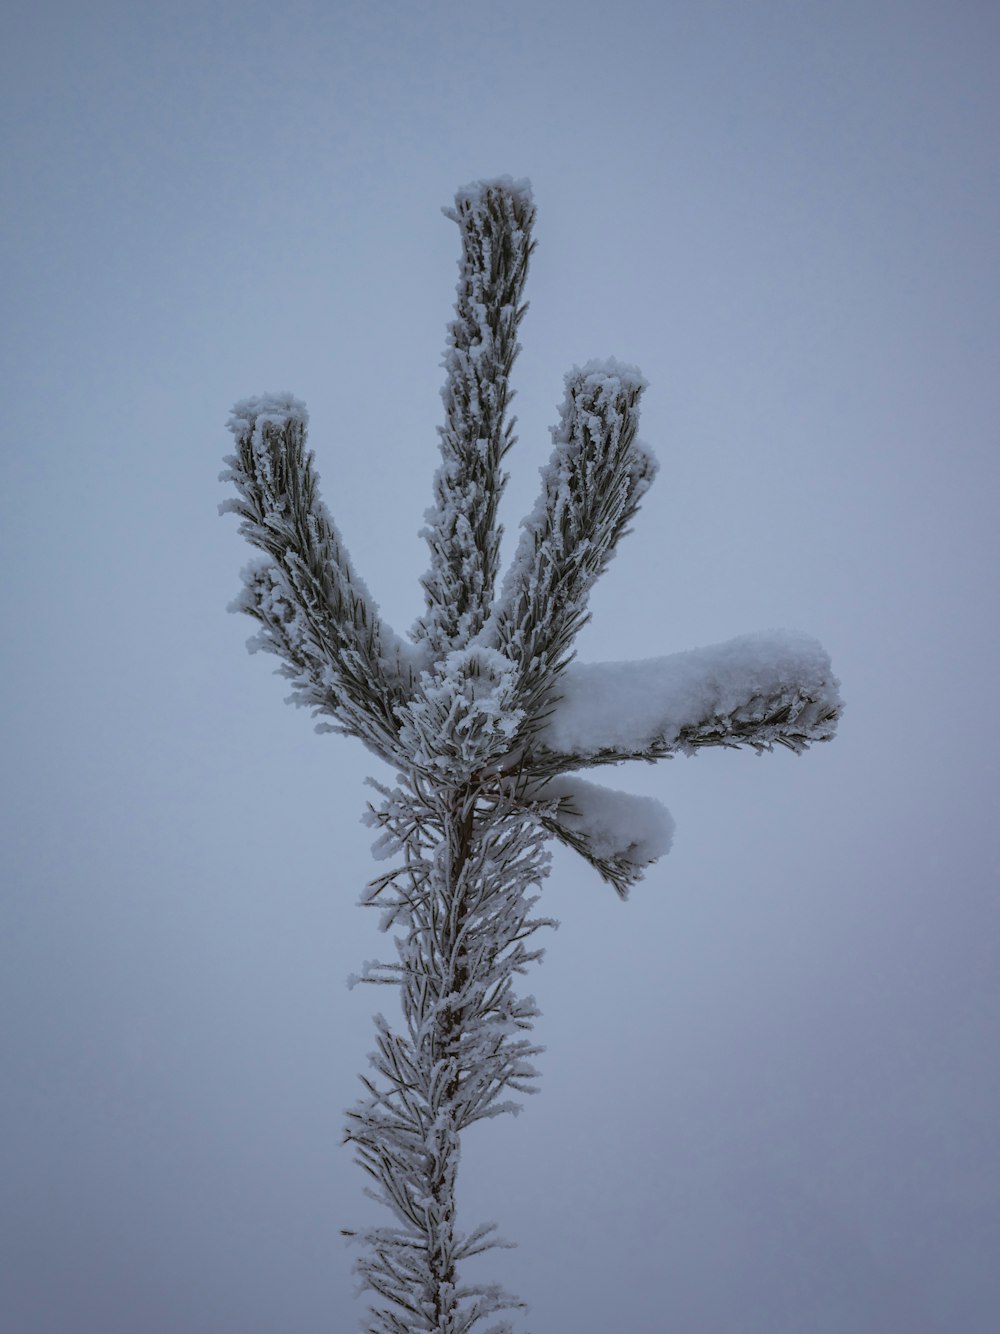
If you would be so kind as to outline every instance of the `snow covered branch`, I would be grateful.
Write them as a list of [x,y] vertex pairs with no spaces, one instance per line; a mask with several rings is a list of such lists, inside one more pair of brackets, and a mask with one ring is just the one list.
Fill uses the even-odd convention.
[[235,483],[240,499],[225,501],[219,511],[239,514],[241,534],[267,555],[243,569],[244,590],[231,607],[256,619],[262,628],[250,645],[278,655],[284,662],[280,672],[293,682],[293,701],[335,718],[339,729],[362,738],[384,757],[397,757],[395,707],[412,688],[410,661],[412,653],[381,621],[377,606],[352,567],[341,538],[318,494],[312,452],[306,453],[307,410],[303,404],[286,394],[247,399],[235,405],[229,424],[238,446],[221,478]]
[[604,880],[612,885],[621,898],[626,898],[631,887],[641,879],[646,869],[670,850],[675,824],[668,810],[656,799],[610,789],[572,776],[552,779],[541,790],[541,798],[556,802],[554,813],[542,816],[542,825],[558,840],[575,851],[593,866]]
[[522,295],[533,245],[530,235],[535,216],[529,183],[506,177],[472,184],[456,194],[454,208],[445,211],[459,226],[463,240],[455,318],[450,327],[444,365],[448,376],[444,387],[445,423],[439,434],[443,461],[434,482],[435,504],[427,513],[425,535],[431,551],[431,566],[423,580],[428,610],[416,628],[417,639],[426,639],[436,655],[465,645],[482,628],[493,598],[501,533],[495,514],[507,480],[500,463],[514,442],[514,419],[504,420],[513,393],[509,385],[510,372],[520,346],[515,335],[526,308]]
[[778,632],[740,636],[722,644],[641,661],[570,665],[559,679],[559,699],[538,738],[539,747],[533,761],[538,769],[554,772],[633,759],[656,760],[677,752],[690,754],[705,746],[748,747],[764,752],[779,744],[800,754],[812,743],[832,739],[843,707],[828,655],[816,641],[800,635]]
[[637,369],[609,360],[574,369],[566,376],[566,391],[559,424],[553,430],[554,449],[547,466],[542,469],[542,491],[534,509],[524,522],[519,546],[492,619],[483,636],[520,664],[528,716],[537,721],[544,713],[555,677],[569,658],[574,637],[587,618],[589,592],[605,568],[656,473],[656,460],[636,438],[639,399],[645,383]]

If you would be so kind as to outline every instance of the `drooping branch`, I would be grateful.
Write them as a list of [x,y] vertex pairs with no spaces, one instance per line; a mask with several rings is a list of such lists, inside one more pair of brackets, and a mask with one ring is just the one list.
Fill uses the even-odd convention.
[[508,381],[519,348],[517,330],[526,308],[521,299],[533,245],[531,234],[535,213],[529,184],[505,178],[473,184],[456,194],[454,208],[445,212],[461,227],[462,247],[455,319],[451,322],[444,364],[448,376],[444,387],[445,423],[440,432],[442,463],[434,482],[434,501],[424,533],[431,552],[431,567],[423,579],[428,609],[414,630],[418,640],[425,640],[435,658],[464,645],[481,630],[493,599],[501,532],[495,515],[507,480],[501,463],[514,441],[514,419],[505,419],[513,392]]
[[318,494],[313,455],[306,451],[307,412],[305,406],[287,394],[250,399],[237,404],[228,425],[236,438],[236,454],[227,457],[228,470],[220,476],[235,483],[240,498],[222,503],[220,510],[241,516],[240,532],[267,556],[243,570],[244,589],[232,606],[256,619],[262,628],[250,646],[274,653],[284,661],[280,672],[293,682],[293,701],[336,719],[337,729],[360,737],[386,758],[400,760],[394,709],[412,690],[411,651],[383,623],[374,600],[352,567],[342,540]]
[[553,837],[582,856],[623,899],[651,865],[670,850],[675,822],[666,807],[656,799],[606,788],[571,775],[545,781],[537,791],[540,800],[555,803],[553,809],[541,815],[540,822]]
[[574,636],[586,620],[589,592],[609,561],[656,473],[656,460],[636,438],[639,399],[645,383],[636,369],[611,361],[577,368],[566,377],[566,393],[559,425],[553,430],[554,450],[543,473],[543,489],[534,509],[524,522],[518,548],[484,638],[521,666],[523,701],[530,727],[538,725],[547,710],[555,678],[570,658]]

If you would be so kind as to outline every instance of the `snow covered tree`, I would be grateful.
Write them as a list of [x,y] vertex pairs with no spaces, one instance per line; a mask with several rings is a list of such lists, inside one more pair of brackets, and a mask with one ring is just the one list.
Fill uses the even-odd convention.
[[[578,852],[622,897],[671,843],[673,821],[660,803],[582,781],[575,771],[635,759],[654,760],[708,746],[803,749],[832,737],[842,705],[827,656],[813,640],[786,634],[747,636],[713,647],[640,662],[573,664],[573,639],[588,617],[588,598],[657,472],[654,457],[636,437],[642,375],[612,360],[571,370],[538,503],[524,522],[513,563],[497,590],[503,462],[515,439],[508,411],[535,212],[528,183],[501,177],[462,189],[447,213],[460,227],[462,249],[455,317],[449,328],[440,465],[424,532],[430,551],[424,611],[407,640],[393,634],[351,564],[342,539],[319,497],[304,405],[285,393],[238,403],[229,424],[237,444],[224,476],[239,494],[221,507],[241,516],[241,532],[262,554],[245,569],[237,608],[259,623],[250,645],[278,655],[295,703],[312,708],[322,728],[357,737],[396,773],[392,784],[377,783],[367,817],[377,832],[374,855],[388,864],[361,898],[381,910],[381,929],[393,934],[396,958],[367,966],[361,980],[399,989],[401,1019],[376,1018],[375,1049],[361,1099],[348,1114],[346,1135],[391,1221],[360,1232],[359,1276],[374,1298],[364,1325],[369,1334],[462,1334],[523,1303],[495,1285],[462,1282],[461,1262],[502,1243],[491,1223],[459,1230],[454,1197],[462,1132],[476,1121],[519,1109],[514,1095],[534,1090],[533,998],[517,994],[516,980],[543,954],[533,937],[548,920],[534,914],[553,838]],[[480,1334],[502,1334],[512,1326],[503,1318]]]

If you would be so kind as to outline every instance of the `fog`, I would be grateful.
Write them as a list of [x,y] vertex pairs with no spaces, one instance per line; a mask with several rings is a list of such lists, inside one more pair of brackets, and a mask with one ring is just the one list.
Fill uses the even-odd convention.
[[503,510],[507,555],[535,495],[567,368],[594,357],[619,356],[648,377],[640,432],[660,457],[660,476],[593,599],[580,660],[655,656],[777,626],[815,634],[830,652],[848,705],[837,739],[800,757],[721,752],[607,773],[611,785],[660,797],[678,822],[674,847],[624,904],[580,862],[559,851],[542,906],[562,922],[529,986],[541,1003],[542,1089],[519,1116],[475,1127],[463,1146],[461,1204],[469,1221],[492,1217],[519,1246],[481,1263],[531,1305],[518,1334],[994,1334],[1000,1302],[1000,999],[996,721],[1000,335],[1000,11],[986,3],[644,3],[289,3],[58,4],[16,2],[5,24],[3,329],[3,882],[0,911],[0,1326],[12,1334],[341,1334],[364,1317],[341,1232],[374,1216],[341,1130],[372,1040],[373,995],[345,979],[390,945],[356,901],[372,870],[363,781],[377,763],[355,742],[315,734],[265,657],[245,654],[251,622],[225,613],[249,550],[216,508],[233,400],[286,387],[308,402],[323,494],[388,621],[405,631],[420,609],[445,334],[457,273],[458,231],[439,211],[467,180],[504,173],[532,178],[539,217],[515,382],[520,433]]

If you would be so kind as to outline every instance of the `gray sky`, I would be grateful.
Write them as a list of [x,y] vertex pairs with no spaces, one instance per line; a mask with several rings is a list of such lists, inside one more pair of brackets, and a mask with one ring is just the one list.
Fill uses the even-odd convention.
[[542,1007],[543,1088],[519,1119],[475,1128],[463,1153],[463,1206],[521,1243],[488,1264],[531,1304],[531,1334],[955,1334],[993,1334],[1000,1300],[1000,1020],[996,587],[1000,313],[1000,10],[990,2],[506,3],[39,3],[8,11],[3,46],[4,307],[3,888],[0,946],[0,1313],[10,1334],[340,1334],[362,1317],[338,1229],[370,1216],[340,1131],[371,1041],[371,997],[343,981],[387,945],[355,903],[371,866],[361,815],[370,760],[357,744],[313,733],[263,659],[244,654],[250,623],[224,614],[248,551],[216,509],[227,412],[238,396],[287,388],[308,401],[324,495],[388,619],[405,630],[419,610],[420,525],[436,460],[441,355],[456,275],[458,232],[438,211],[467,180],[506,172],[533,179],[540,220],[516,380],[521,431],[504,515],[510,539],[531,503],[568,366],[609,354],[640,365],[650,382],[641,425],[662,473],[594,601],[581,658],[651,656],[782,625],[816,634],[831,652],[849,705],[838,740],[801,758],[723,753],[607,775],[613,784],[662,797],[678,822],[674,849],[624,906],[584,867],[559,854],[544,904],[563,923],[531,985]]

